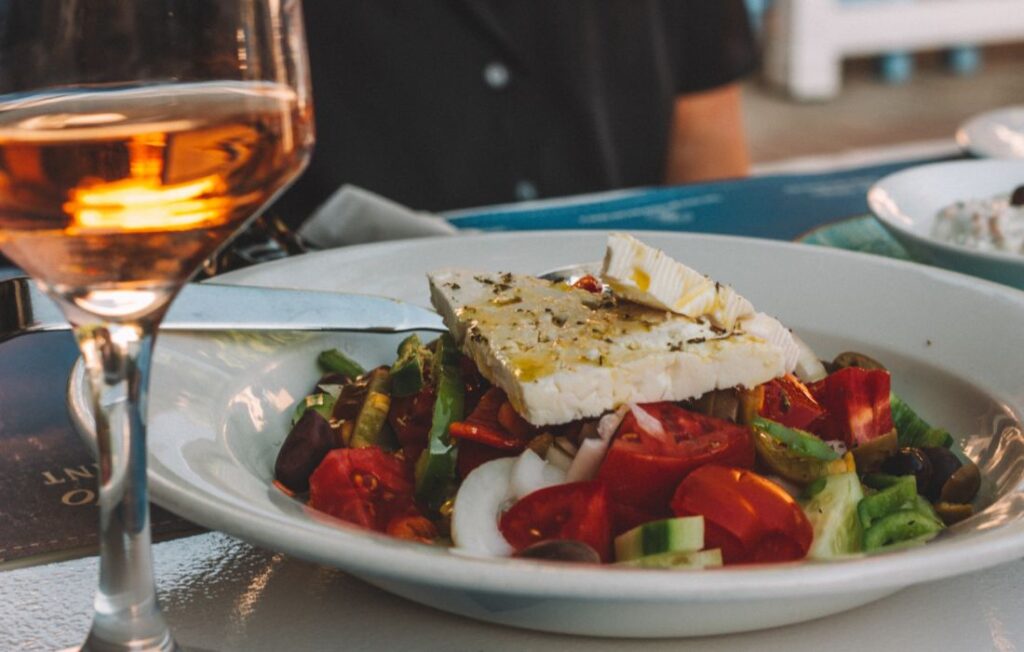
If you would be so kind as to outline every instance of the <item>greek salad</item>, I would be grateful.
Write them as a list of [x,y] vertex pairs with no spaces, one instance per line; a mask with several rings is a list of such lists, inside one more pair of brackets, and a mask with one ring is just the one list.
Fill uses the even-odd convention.
[[275,486],[340,520],[403,539],[453,547],[466,554],[674,569],[835,558],[924,543],[950,524],[970,517],[981,480],[978,467],[956,451],[951,434],[929,423],[891,390],[890,372],[865,354],[846,352],[825,363],[778,321],[757,311],[739,294],[623,233],[611,235],[600,275],[555,283],[521,275],[442,270],[430,275],[432,299],[450,331],[427,343],[414,334],[400,343],[392,364],[364,370],[355,355],[333,349],[318,356],[323,375],[298,405],[274,466]]

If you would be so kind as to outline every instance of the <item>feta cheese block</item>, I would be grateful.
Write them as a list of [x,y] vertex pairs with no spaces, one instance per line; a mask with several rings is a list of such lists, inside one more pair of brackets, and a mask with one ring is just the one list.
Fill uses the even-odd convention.
[[[715,389],[756,385],[793,370],[786,349],[744,329],[742,320],[731,330],[720,327],[704,316],[690,317],[540,279],[530,276],[448,269],[429,274],[432,301],[465,354],[472,358],[484,377],[506,392],[514,408],[529,422],[539,427],[600,415],[624,404],[693,398]],[[789,334],[783,326],[767,329],[760,324],[766,335]]]
[[705,316],[716,326],[731,330],[739,319],[753,315],[755,311],[750,302],[732,289],[674,260],[662,251],[646,245],[628,234],[612,233],[609,237],[600,275],[602,280],[611,287],[616,295],[634,302],[691,317]]

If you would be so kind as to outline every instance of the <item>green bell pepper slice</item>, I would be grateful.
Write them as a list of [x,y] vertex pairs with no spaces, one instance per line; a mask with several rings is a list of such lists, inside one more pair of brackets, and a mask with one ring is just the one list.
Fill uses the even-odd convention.
[[417,461],[415,471],[417,500],[431,512],[436,513],[451,494],[454,488],[457,448],[450,437],[449,428],[452,423],[464,419],[464,385],[460,368],[460,354],[454,339],[447,333],[440,337],[434,356],[433,376],[437,395],[433,410],[432,422],[428,437],[428,445]]
[[812,434],[798,429],[788,427],[776,422],[760,417],[755,417],[752,421],[752,426],[784,444],[791,452],[806,457],[826,461],[838,460],[841,456],[824,441]]

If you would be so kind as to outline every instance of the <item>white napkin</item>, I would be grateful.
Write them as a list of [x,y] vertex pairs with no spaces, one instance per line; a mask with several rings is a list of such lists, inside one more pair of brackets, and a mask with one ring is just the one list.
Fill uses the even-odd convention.
[[364,189],[350,185],[344,185],[327,199],[301,227],[298,234],[304,242],[314,248],[322,249],[388,240],[393,240],[455,234],[458,230],[439,216],[416,211]]

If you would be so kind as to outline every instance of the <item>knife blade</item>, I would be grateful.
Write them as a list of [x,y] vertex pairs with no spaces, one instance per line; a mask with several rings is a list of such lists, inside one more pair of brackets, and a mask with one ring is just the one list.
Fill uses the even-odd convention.
[[[348,331],[390,333],[446,330],[438,314],[422,307],[388,298],[357,294],[203,283],[186,285],[174,301],[160,326],[161,330],[215,331],[230,330]],[[25,276],[0,281],[0,341],[29,332],[65,330],[71,328],[56,305]]]

